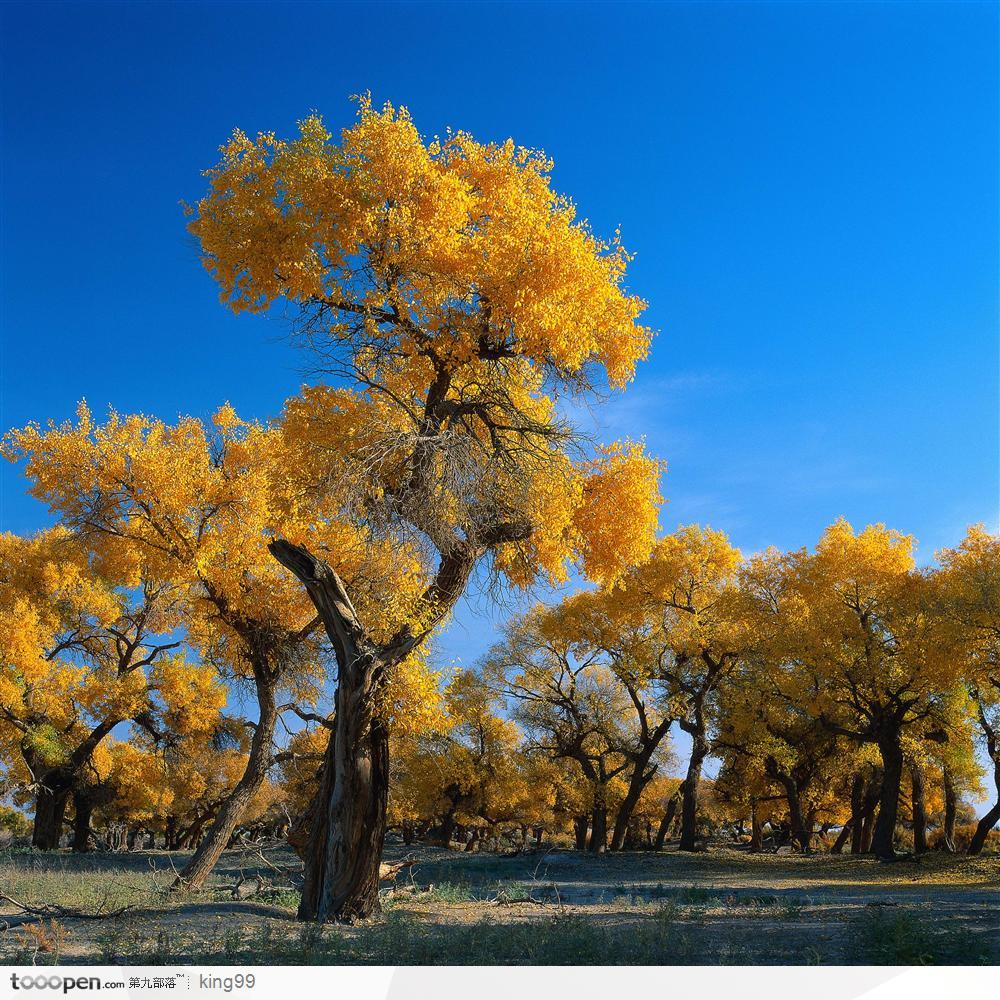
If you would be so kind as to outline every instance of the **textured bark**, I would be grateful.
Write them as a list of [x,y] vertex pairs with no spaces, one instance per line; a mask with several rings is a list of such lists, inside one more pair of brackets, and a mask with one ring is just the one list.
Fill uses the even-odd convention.
[[61,775],[55,772],[45,776],[37,794],[32,837],[32,846],[41,850],[54,850],[58,848],[63,829],[65,812],[70,790],[69,782]]
[[389,755],[387,730],[379,720],[371,718],[364,734],[354,737],[351,710],[346,707],[349,698],[356,694],[346,688],[342,677],[337,696],[337,729],[328,749],[327,772],[334,776],[333,787],[324,796],[325,806],[312,830],[306,857],[306,878],[299,910],[300,919],[321,922],[332,920],[346,921],[379,913],[378,889],[379,867],[385,837]]
[[[389,641],[377,644],[359,619],[343,581],[331,567],[304,548],[279,539],[269,545],[270,553],[303,584],[332,644],[339,670],[335,701],[336,727],[324,757],[326,773],[319,817],[309,837],[300,919],[319,922],[352,920],[378,913],[378,868],[385,835],[389,761],[388,735],[375,713],[377,696],[389,671],[418,648],[459,599],[479,558],[493,547],[530,537],[530,524],[500,523],[480,532],[476,539],[454,536],[439,548],[441,557],[434,579],[422,594],[420,624],[403,626]],[[415,457],[414,476],[419,477],[422,460]]]
[[254,797],[263,785],[272,759],[274,733],[278,716],[276,705],[275,689],[270,679],[257,678],[257,693],[259,715],[252,739],[244,774],[220,809],[207,833],[200,843],[191,859],[174,882],[174,889],[201,889],[228,844],[236,828]]

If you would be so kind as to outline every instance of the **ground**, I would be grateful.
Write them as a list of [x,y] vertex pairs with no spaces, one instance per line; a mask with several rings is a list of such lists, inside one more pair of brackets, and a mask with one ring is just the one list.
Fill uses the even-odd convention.
[[[56,904],[89,912],[127,909],[117,917],[97,920],[66,919],[0,932],[0,963],[284,964],[1000,964],[1000,854],[973,858],[935,854],[886,866],[866,857],[755,855],[719,847],[700,854],[626,853],[594,857],[560,849],[502,857],[390,844],[385,855],[390,863],[410,854],[418,862],[383,889],[383,915],[363,924],[319,928],[294,921],[296,896],[282,871],[298,866],[287,848],[226,852],[208,890],[186,897],[165,891],[185,855],[160,852],[74,856],[68,853],[0,852],[0,891],[27,905]],[[0,923],[18,911],[0,902]]]

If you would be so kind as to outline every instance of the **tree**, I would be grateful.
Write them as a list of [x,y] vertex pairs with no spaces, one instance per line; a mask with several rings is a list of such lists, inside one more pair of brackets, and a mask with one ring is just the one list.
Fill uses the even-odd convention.
[[980,820],[969,848],[969,854],[980,854],[993,827],[1000,823],[1000,537],[986,532],[982,526],[972,526],[958,547],[938,553],[941,610],[949,624],[951,637],[965,653],[965,679],[974,703],[983,745],[993,765],[997,801]]
[[[66,531],[57,527],[28,540],[11,535],[0,536],[0,740],[19,750],[26,773],[26,784],[36,799],[33,845],[44,850],[58,847],[68,798],[77,790],[103,741],[122,723],[153,725],[159,717],[168,716],[186,733],[210,730],[226,698],[222,686],[176,651],[181,643],[165,638],[179,623],[179,603],[171,587],[140,577],[133,589],[93,569],[91,552]],[[81,823],[74,846],[86,850],[88,827]]]
[[752,632],[744,618],[736,587],[741,555],[722,532],[689,525],[657,542],[648,560],[639,565],[621,581],[626,594],[631,595],[638,620],[649,621],[656,634],[657,661],[654,675],[669,685],[670,695],[679,705],[679,726],[691,736],[692,746],[682,792],[680,849],[687,851],[695,850],[699,791],[704,761],[710,751],[710,730],[718,686],[735,667],[749,643]]
[[797,552],[788,563],[792,577],[783,613],[782,633],[787,639],[786,659],[797,670],[800,696],[826,728],[859,744],[873,744],[879,751],[883,775],[871,849],[882,861],[895,859],[894,839],[905,759],[903,738],[940,740],[948,738],[935,723],[943,696],[957,680],[957,665],[932,612],[930,577],[915,570],[911,538],[877,524],[857,533],[842,519],[826,530],[813,554]]
[[634,808],[663,761],[674,716],[662,682],[656,676],[656,652],[650,645],[648,624],[634,621],[623,591],[613,587],[575,594],[549,610],[538,609],[508,627],[505,643],[496,647],[488,658],[488,670],[498,678],[536,735],[545,734],[538,746],[551,754],[576,760],[595,790],[598,809],[591,847],[603,851],[606,839],[599,833],[608,822],[602,810],[610,808],[608,784],[616,778],[627,784],[613,813],[610,848],[617,851],[623,848]]
[[301,581],[322,619],[338,663],[335,730],[325,765],[324,807],[310,842],[300,917],[311,920],[348,919],[377,911],[377,870],[384,836],[389,767],[387,734],[374,709],[387,676],[442,623],[476,572],[489,570],[523,586],[542,574],[560,578],[574,559],[594,578],[611,578],[647,552],[655,527],[657,465],[630,446],[574,461],[571,430],[558,418],[553,397],[562,390],[586,394],[602,384],[622,388],[647,350],[651,332],[637,321],[644,304],[621,288],[629,256],[617,242],[604,243],[576,219],[573,203],[551,191],[547,159],[513,144],[481,144],[465,133],[424,143],[407,113],[361,100],[357,122],[334,143],[318,117],[305,119],[294,141],[235,133],[210,176],[210,191],[192,210],[191,230],[201,243],[205,263],[232,309],[262,311],[281,299],[293,306],[299,334],[340,386],[313,386],[287,405],[282,425],[299,446],[286,471],[326,500],[326,511],[419,550],[421,593],[410,605],[406,623],[383,636],[359,605],[357,594],[336,566],[293,538],[274,542],[271,553]]
[[205,881],[248,806],[263,785],[272,762],[281,691],[297,693],[296,701],[314,698],[323,679],[317,617],[312,605],[269,555],[267,545],[277,533],[308,543],[319,551],[335,550],[340,574],[353,584],[361,607],[379,606],[390,625],[394,596],[405,589],[406,550],[395,550],[388,559],[388,546],[336,517],[317,519],[297,485],[284,474],[288,446],[280,429],[242,422],[230,406],[221,407],[210,426],[190,417],[171,425],[140,415],[122,417],[112,411],[104,425],[95,422],[85,404],[79,405],[76,423],[27,427],[6,436],[4,450],[9,459],[25,459],[32,494],[45,502],[92,551],[97,567],[133,585],[140,580],[182,595],[187,640],[220,675],[236,684],[251,684],[257,704],[256,718],[244,720],[252,734],[245,771],[178,880],[178,887],[198,888]]

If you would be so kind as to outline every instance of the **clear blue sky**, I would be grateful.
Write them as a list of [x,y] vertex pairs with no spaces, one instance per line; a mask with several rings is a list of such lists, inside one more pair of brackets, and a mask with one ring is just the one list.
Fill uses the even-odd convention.
[[[300,385],[302,364],[276,320],[228,315],[199,263],[177,202],[203,192],[202,171],[232,128],[288,132],[312,108],[336,128],[352,118],[351,93],[407,104],[425,135],[452,126],[545,149],[556,161],[555,182],[604,235],[621,225],[625,244],[638,253],[629,284],[650,301],[649,321],[662,332],[632,391],[600,416],[608,435],[645,435],[652,450],[669,461],[663,529],[696,520],[726,529],[742,548],[803,546],[841,513],[858,524],[880,520],[918,536],[924,560],[977,520],[998,527],[998,14],[997,4],[419,4],[6,4],[2,6],[2,370],[0,428],[71,415],[77,400],[163,416],[206,415],[227,398],[245,415],[267,417]],[[0,528],[27,533],[47,523],[45,511],[24,495],[19,473],[4,464],[0,486]],[[442,644],[442,653],[472,661],[490,639],[488,621],[466,606]]]

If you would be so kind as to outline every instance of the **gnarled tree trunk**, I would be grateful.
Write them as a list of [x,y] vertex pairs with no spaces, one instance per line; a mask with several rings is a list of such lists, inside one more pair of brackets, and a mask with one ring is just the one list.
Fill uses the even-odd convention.
[[354,920],[379,912],[378,873],[385,833],[389,767],[388,732],[376,713],[376,699],[388,672],[416,649],[461,596],[478,558],[494,544],[527,538],[522,525],[501,525],[477,543],[456,537],[443,551],[434,580],[421,597],[425,612],[418,626],[404,626],[388,643],[376,644],[359,619],[342,580],[330,566],[301,547],[279,539],[269,545],[270,553],[304,585],[331,641],[338,664],[338,680],[335,701],[336,728],[326,750],[319,813],[311,834],[305,862],[305,878],[299,918],[318,922]]

